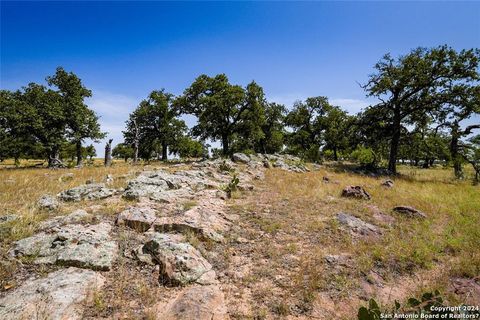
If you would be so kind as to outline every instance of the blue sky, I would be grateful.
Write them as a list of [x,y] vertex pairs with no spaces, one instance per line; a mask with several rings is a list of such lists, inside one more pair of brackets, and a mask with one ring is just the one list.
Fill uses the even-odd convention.
[[[226,73],[233,83],[244,85],[253,80],[262,85],[269,99],[290,106],[296,100],[311,96],[326,95],[334,103],[355,114],[373,101],[365,98],[365,94],[358,84],[365,82],[375,63],[388,51],[396,56],[419,46],[428,47],[447,44],[457,49],[480,47],[480,3],[471,2],[182,2],[7,2],[1,1],[1,29],[0,88],[5,89],[17,89],[30,82],[44,82],[45,77],[54,73],[57,65],[76,73],[93,92],[93,97],[87,102],[101,117],[102,128],[109,133],[115,144],[122,141],[122,130],[128,115],[151,90],[163,88],[178,95],[200,74]],[[101,156],[103,147],[97,147],[97,151]],[[186,121],[191,125],[193,120],[189,117]]]

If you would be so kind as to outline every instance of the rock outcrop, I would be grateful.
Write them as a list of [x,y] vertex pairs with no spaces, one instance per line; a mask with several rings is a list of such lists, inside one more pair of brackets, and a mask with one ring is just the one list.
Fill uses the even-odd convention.
[[149,263],[158,264],[160,267],[160,275],[159,282],[163,284],[172,286],[185,285],[190,283],[207,284],[216,283],[215,277],[215,273],[210,263],[202,256],[200,252],[191,245],[184,241],[183,237],[176,235],[158,233],[154,233],[152,237],[142,247],[137,249],[135,253],[140,260]]
[[375,226],[360,219],[349,214],[345,213],[340,213],[337,215],[337,219],[340,224],[347,227],[351,232],[355,234],[369,236],[373,236],[380,235],[381,233],[380,229]]
[[208,286],[196,286],[185,289],[172,301],[166,305],[164,304],[160,304],[156,306],[156,319],[161,320],[225,320],[229,319],[226,308],[223,293],[219,287],[214,285]]
[[109,270],[117,254],[117,243],[110,237],[111,225],[106,223],[101,223],[96,225],[86,226],[76,224],[72,224],[50,230],[47,232],[41,232],[30,237],[16,241],[10,251],[11,256],[30,258],[37,264],[54,264],[66,266],[72,266],[97,270]]
[[49,195],[43,195],[38,201],[37,203],[40,208],[48,210],[54,210],[58,208],[59,207],[59,203],[57,199],[53,196]]
[[81,269],[72,267],[51,273],[45,278],[33,280],[28,280],[21,286],[0,298],[0,319],[44,319],[59,320],[70,319],[68,320],[82,319],[82,303],[87,298],[87,294],[102,287],[105,280],[103,276],[94,271]]
[[70,189],[64,191],[58,194],[58,198],[63,201],[70,201],[93,200],[104,199],[113,196],[116,190],[105,187],[106,184],[100,183],[98,184],[89,184],[83,185]]

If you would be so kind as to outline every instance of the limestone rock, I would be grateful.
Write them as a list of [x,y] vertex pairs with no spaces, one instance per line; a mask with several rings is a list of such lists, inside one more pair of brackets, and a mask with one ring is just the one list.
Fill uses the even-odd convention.
[[114,195],[116,190],[112,189],[106,188],[104,184],[100,183],[98,184],[88,184],[79,186],[62,192],[58,194],[59,198],[64,201],[80,201],[85,199],[90,200],[103,199]]
[[381,185],[387,188],[393,188],[394,184],[394,182],[392,180],[388,179],[384,181]]
[[19,219],[19,216],[14,214],[6,214],[8,215],[0,216],[0,224],[7,223],[8,223],[15,220]]
[[370,200],[371,198],[370,194],[363,188],[360,186],[348,186],[343,189],[342,194],[343,197],[351,197],[359,199],[363,199]]
[[175,286],[189,284],[187,283],[211,284],[216,282],[215,277],[215,273],[210,263],[204,259],[200,252],[188,243],[183,241],[182,237],[178,235],[173,235],[158,233],[154,233],[151,239],[140,248],[136,252],[138,256],[145,255],[150,255],[152,262],[160,266],[160,276],[159,281],[163,284]]
[[242,153],[234,153],[232,157],[233,161],[236,162],[245,163],[249,163],[251,160],[246,154]]
[[40,208],[49,210],[53,210],[57,209],[59,205],[58,201],[54,196],[48,195],[43,195],[38,201],[37,203]]
[[369,236],[370,235],[378,235],[382,233],[377,227],[358,218],[346,213],[340,213],[337,215],[337,219],[341,225],[343,225],[350,229],[352,232],[356,234]]
[[138,207],[131,207],[126,210],[120,213],[117,218],[117,224],[121,225],[122,224],[129,226],[131,228],[136,230],[140,232],[144,232],[148,230],[152,225],[155,222],[156,218],[155,210],[151,208],[145,207],[146,208]]
[[46,230],[59,227],[68,224],[75,224],[83,222],[89,222],[93,220],[93,216],[82,209],[79,209],[74,211],[68,215],[64,216],[58,216],[48,220],[42,222],[39,227],[40,230]]
[[399,213],[408,217],[415,218],[419,218],[424,219],[427,217],[426,214],[420,211],[413,207],[409,206],[398,206],[393,208],[393,211]]
[[161,304],[156,307],[157,312],[156,319],[159,320],[225,320],[229,319],[223,293],[219,287],[214,285],[210,285],[208,286],[195,286],[185,289],[172,301],[166,305]]
[[111,226],[105,222],[100,224],[89,226],[77,225],[73,224],[54,229],[49,232],[41,232],[35,235],[15,242],[9,253],[13,256],[18,257],[29,257],[33,258],[35,263],[40,264],[53,264],[86,268],[96,270],[109,270],[117,254],[117,243],[110,238]]
[[21,286],[0,298],[0,319],[41,319],[62,320],[67,319],[71,320],[78,319],[82,319],[82,303],[86,298],[88,293],[102,287],[105,281],[103,276],[94,271],[81,269],[72,267],[51,273],[45,278],[33,280],[29,280]]

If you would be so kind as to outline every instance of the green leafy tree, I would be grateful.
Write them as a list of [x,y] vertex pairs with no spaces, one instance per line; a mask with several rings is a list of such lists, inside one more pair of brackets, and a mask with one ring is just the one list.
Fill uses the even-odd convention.
[[320,97],[306,98],[305,102],[298,101],[294,103],[293,110],[288,113],[285,119],[285,125],[292,129],[287,138],[288,144],[288,151],[301,156],[306,159],[314,161],[318,160],[320,156],[320,146],[322,142],[322,136],[321,119],[325,114],[328,108],[330,108],[327,97],[318,96]]
[[436,94],[453,81],[468,81],[477,74],[478,54],[475,50],[465,50],[458,52],[446,46],[442,46],[432,49],[418,48],[408,54],[395,59],[387,54],[375,65],[376,73],[369,76],[369,80],[363,87],[370,96],[378,98],[381,102],[373,107],[382,117],[385,122],[388,134],[386,137],[389,141],[389,155],[388,168],[392,173],[396,173],[396,164],[400,142],[405,125],[414,124],[417,116],[435,110],[439,107],[435,104]]
[[351,134],[350,132],[354,121],[354,117],[348,115],[348,113],[337,106],[328,106],[327,104],[325,115],[321,118],[320,123],[321,128],[323,131],[324,150],[333,150],[333,159],[338,162],[338,152],[348,150],[351,140]]
[[462,155],[467,162],[472,165],[475,172],[474,183],[477,184],[480,182],[480,135],[478,135],[473,137],[468,140],[469,143],[464,145],[462,149]]
[[170,150],[172,154],[178,155],[182,158],[199,158],[204,156],[204,146],[200,141],[195,140],[188,136],[182,136],[179,140]]
[[86,88],[75,74],[71,72],[66,72],[63,68],[58,67],[54,76],[47,77],[48,84],[57,88],[61,98],[61,102],[64,109],[67,121],[68,131],[68,135],[71,140],[76,146],[77,167],[82,165],[82,144],[85,139],[91,139],[97,142],[101,139],[105,137],[105,133],[101,132],[98,121],[98,117],[93,110],[89,109],[84,102],[85,98],[91,97],[91,91]]
[[161,152],[161,160],[168,160],[168,148],[176,145],[185,134],[188,129],[184,121],[177,118],[179,114],[178,110],[172,106],[173,99],[173,95],[162,90],[158,91],[154,91],[149,95],[148,99],[142,101],[135,111],[130,115],[130,119],[127,122],[127,128],[124,133],[125,141],[131,145],[138,139],[139,149],[145,159],[149,159],[152,155]]
[[47,156],[49,167],[57,165],[61,163],[59,156],[61,146],[66,140],[65,134],[67,127],[67,116],[63,105],[61,96],[56,92],[41,85],[31,83],[20,92],[15,93],[18,97],[19,105],[18,114],[21,120],[21,130],[29,133],[33,139],[41,145]]
[[261,128],[263,135],[256,143],[255,151],[261,153],[268,154],[272,154],[280,151],[284,148],[285,131],[283,123],[286,115],[286,110],[285,106],[280,104],[274,103],[267,103],[265,106],[265,110],[264,112],[265,116]]
[[128,159],[133,158],[134,152],[133,148],[128,145],[124,143],[119,143],[113,148],[112,152],[112,156],[115,158],[124,159],[125,163],[126,161],[127,163]]
[[192,128],[192,135],[199,138],[203,141],[209,139],[216,141],[220,140],[222,144],[222,151],[223,155],[229,155],[231,152],[231,145],[234,139],[241,140],[248,145],[252,145],[254,141],[262,138],[262,133],[259,127],[261,125],[263,114],[262,108],[265,102],[264,99],[263,90],[254,82],[250,83],[245,89],[238,85],[232,85],[225,74],[220,74],[214,77],[210,77],[206,75],[202,75],[195,79],[191,86],[184,91],[183,95],[177,98],[175,104],[183,113],[195,115],[198,119],[198,124]]

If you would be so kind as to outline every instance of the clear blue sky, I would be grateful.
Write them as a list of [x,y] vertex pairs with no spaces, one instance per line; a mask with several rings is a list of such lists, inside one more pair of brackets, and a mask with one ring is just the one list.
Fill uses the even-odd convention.
[[[41,82],[59,66],[76,73],[93,92],[94,97],[87,102],[101,117],[102,126],[118,144],[122,139],[121,131],[129,114],[150,91],[161,88],[178,95],[200,74],[226,73],[232,82],[244,85],[253,80],[262,85],[269,99],[290,106],[294,100],[320,95],[328,96],[333,102],[354,113],[370,103],[358,84],[365,81],[373,66],[387,51],[396,56],[419,46],[428,47],[447,44],[457,49],[480,47],[480,3],[476,2],[210,2],[179,2],[7,2],[1,1],[1,89],[17,89],[30,82]],[[104,152],[101,147],[96,149],[100,155]]]

